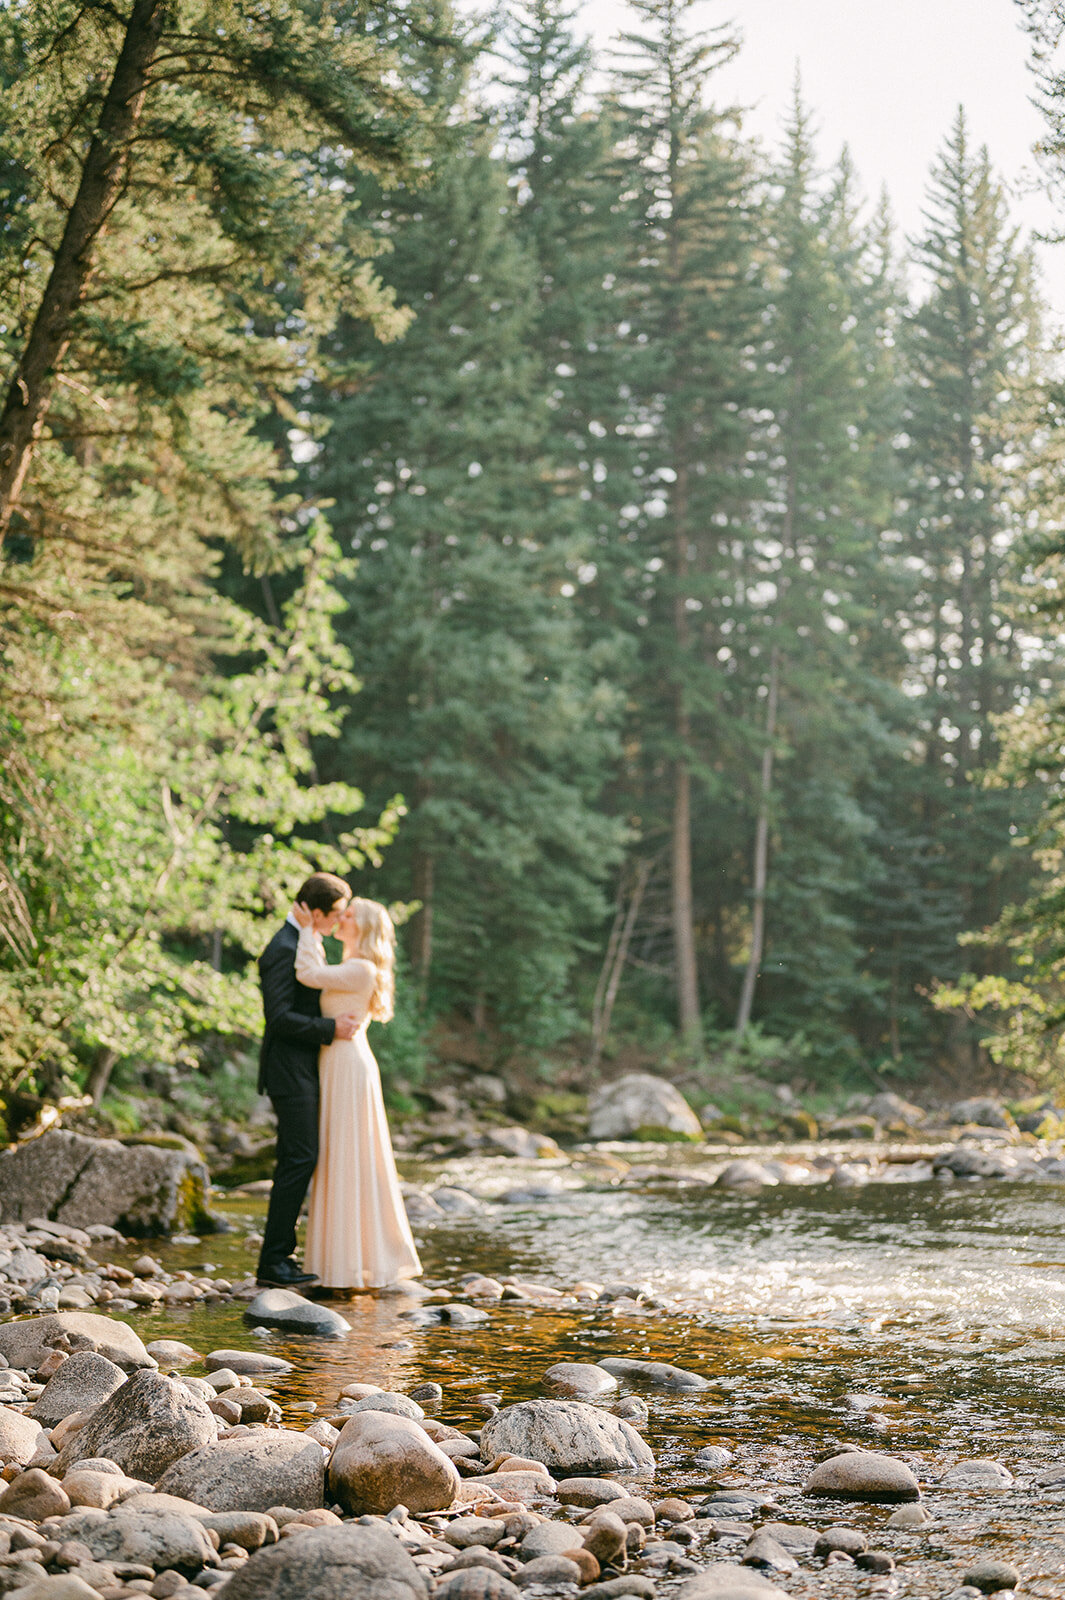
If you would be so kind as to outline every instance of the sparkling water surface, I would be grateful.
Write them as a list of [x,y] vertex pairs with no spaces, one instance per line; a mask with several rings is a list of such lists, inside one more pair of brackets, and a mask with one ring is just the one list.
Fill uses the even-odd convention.
[[[818,1564],[776,1581],[792,1596],[950,1595],[971,1559],[992,1555],[1013,1561],[1024,1573],[1024,1595],[1065,1598],[1065,1493],[1037,1490],[1034,1474],[1065,1457],[1065,1184],[897,1182],[838,1188],[817,1180],[745,1193],[710,1187],[717,1170],[737,1152],[628,1147],[629,1172],[619,1178],[593,1153],[560,1164],[484,1156],[431,1164],[400,1161],[406,1179],[462,1186],[483,1200],[478,1212],[416,1227],[429,1286],[457,1291],[462,1272],[519,1277],[564,1290],[579,1280],[630,1284],[664,1301],[667,1309],[487,1302],[485,1324],[420,1326],[406,1314],[419,1303],[402,1294],[369,1294],[334,1302],[353,1328],[342,1341],[310,1339],[251,1329],[240,1305],[162,1307],[128,1315],[144,1337],[178,1336],[200,1350],[257,1344],[294,1362],[294,1372],[275,1387],[283,1405],[313,1400],[327,1416],[343,1384],[357,1380],[403,1390],[433,1379],[445,1388],[441,1418],[463,1427],[483,1422],[482,1392],[502,1394],[503,1404],[543,1394],[542,1373],[556,1361],[642,1355],[693,1368],[712,1380],[712,1388],[687,1397],[641,1389],[652,1411],[646,1434],[659,1461],[653,1492],[699,1496],[716,1485],[768,1489],[785,1519],[819,1527],[841,1520],[864,1528],[900,1562],[891,1580]],[[884,1530],[891,1507],[808,1501],[799,1491],[814,1459],[839,1442],[901,1455],[917,1472],[935,1521],[919,1533]],[[210,1267],[233,1279],[253,1269],[261,1203],[221,1197],[237,1232],[155,1250],[169,1269]],[[1005,1493],[941,1491],[936,1482],[955,1461],[988,1455],[1008,1466],[1018,1483]],[[732,1465],[711,1477],[691,1462],[696,1449],[711,1442],[734,1450]],[[761,1161],[782,1155],[811,1165],[825,1146],[751,1152]],[[306,1413],[292,1410],[290,1425],[306,1426]]]

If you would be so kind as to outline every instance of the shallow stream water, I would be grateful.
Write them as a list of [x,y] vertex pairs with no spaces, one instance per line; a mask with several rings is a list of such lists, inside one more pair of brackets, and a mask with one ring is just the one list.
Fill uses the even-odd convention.
[[[627,1148],[628,1175],[616,1175],[593,1155],[561,1163],[475,1157],[430,1165],[400,1162],[407,1179],[460,1185],[484,1200],[480,1211],[416,1228],[429,1286],[456,1291],[464,1271],[516,1277],[563,1289],[582,1279],[634,1284],[665,1302],[665,1308],[622,1312],[613,1305],[489,1303],[487,1323],[418,1327],[405,1294],[364,1295],[336,1303],[353,1332],[335,1342],[251,1330],[238,1305],[160,1308],[128,1317],[146,1339],[174,1335],[201,1350],[258,1343],[293,1362],[296,1370],[275,1388],[280,1404],[314,1400],[327,1416],[342,1385],[357,1380],[403,1390],[433,1379],[444,1387],[443,1419],[463,1427],[483,1422],[482,1392],[502,1394],[504,1404],[542,1394],[541,1374],[557,1360],[593,1361],[607,1355],[647,1356],[695,1369],[714,1383],[693,1397],[641,1389],[652,1411],[646,1434],[659,1462],[653,1497],[674,1492],[695,1498],[716,1485],[770,1490],[784,1520],[822,1527],[839,1520],[865,1528],[900,1564],[892,1579],[806,1562],[803,1572],[775,1580],[793,1596],[907,1594],[938,1600],[956,1589],[967,1564],[979,1555],[1009,1559],[1022,1570],[1026,1595],[1065,1598],[1065,1492],[1035,1489],[1034,1474],[1065,1457],[1065,1183],[876,1182],[853,1188],[793,1183],[747,1195],[708,1186],[715,1167],[705,1151]],[[799,1489],[814,1460],[838,1442],[889,1452],[906,1459],[918,1474],[933,1522],[917,1532],[882,1531],[892,1508],[805,1500]],[[234,1280],[252,1269],[260,1202],[221,1198],[238,1231],[156,1251],[169,1270],[211,1266]],[[1015,1488],[948,1493],[935,1482],[958,1460],[991,1456],[1015,1474]],[[712,1442],[734,1450],[733,1464],[711,1477],[691,1463],[695,1450]],[[818,1146],[756,1154],[816,1158]]]

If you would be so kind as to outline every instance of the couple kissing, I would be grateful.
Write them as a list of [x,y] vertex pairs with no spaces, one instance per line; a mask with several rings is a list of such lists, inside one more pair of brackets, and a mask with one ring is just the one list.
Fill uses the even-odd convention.
[[[395,930],[385,906],[353,896],[348,883],[333,874],[315,873],[305,881],[285,922],[272,938],[258,963],[266,1024],[260,1054],[259,1089],[270,1097],[278,1122],[276,1165],[257,1273],[258,1284],[304,1290],[315,1284],[338,1289],[381,1288],[422,1272],[399,1187],[377,1065],[366,1036],[370,1021],[387,1022],[393,1014]],[[309,1186],[310,1194],[304,1270],[295,1259],[297,1220]],[[342,942],[341,961],[329,963],[322,940],[328,934]]]

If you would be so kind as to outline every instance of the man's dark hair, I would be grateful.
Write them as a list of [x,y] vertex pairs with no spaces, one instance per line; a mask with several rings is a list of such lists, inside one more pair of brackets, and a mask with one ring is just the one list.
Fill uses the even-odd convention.
[[339,900],[349,898],[351,894],[350,886],[338,876],[328,873],[315,873],[308,878],[296,894],[296,903],[306,905],[311,911],[330,912]]

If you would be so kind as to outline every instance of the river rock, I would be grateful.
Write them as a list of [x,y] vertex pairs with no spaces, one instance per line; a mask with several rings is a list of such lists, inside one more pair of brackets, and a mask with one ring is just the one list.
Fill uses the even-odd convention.
[[918,1481],[909,1467],[896,1459],[865,1451],[847,1451],[820,1463],[805,1482],[802,1493],[810,1495],[882,1501],[905,1501],[919,1499],[920,1493]]
[[[99,1600],[99,1590],[92,1587],[74,1572],[46,1576],[42,1571],[39,1578],[30,1578],[29,1583],[18,1585],[19,1600]],[[91,1568],[109,1576],[111,1569],[89,1562]],[[34,1569],[40,1571],[39,1566]]]
[[8,1484],[0,1499],[0,1515],[18,1517],[33,1522],[42,1522],[46,1517],[64,1515],[72,1508],[69,1497],[59,1483],[46,1472],[38,1468],[32,1468],[21,1473]]
[[1001,1560],[990,1559],[977,1562],[964,1573],[962,1582],[986,1594],[991,1594],[1001,1590],[1008,1591],[1016,1589],[1021,1584],[1021,1575],[1017,1568]]
[[559,1393],[583,1400],[594,1400],[616,1392],[618,1386],[616,1378],[599,1365],[591,1363],[560,1362],[548,1369],[543,1378],[544,1385]]
[[1011,1129],[1015,1125],[1013,1119],[998,1100],[990,1097],[975,1097],[952,1104],[947,1114],[950,1122],[954,1124],[972,1124],[977,1126],[1000,1129]]
[[132,1376],[93,1412],[88,1421],[62,1445],[55,1469],[60,1477],[77,1462],[99,1456],[115,1462],[129,1476],[153,1483],[174,1462],[217,1437],[216,1422],[205,1401],[180,1382],[154,1371],[143,1371]]
[[229,1543],[238,1545],[249,1552],[277,1541],[279,1530],[274,1518],[262,1513],[242,1511],[208,1513],[198,1509],[188,1512],[201,1522],[204,1527],[217,1533],[220,1545]]
[[413,1419],[373,1410],[357,1413],[346,1422],[330,1458],[328,1472],[329,1492],[351,1514],[386,1514],[401,1504],[414,1513],[444,1509],[456,1499],[460,1480],[456,1466]]
[[75,1411],[90,1409],[103,1403],[126,1382],[126,1373],[112,1361],[93,1351],[83,1350],[72,1353],[49,1380],[29,1414],[47,1428],[52,1428]]
[[709,1445],[700,1448],[692,1458],[694,1464],[710,1470],[719,1470],[729,1465],[734,1458],[734,1453],[724,1446]]
[[62,1527],[64,1542],[73,1541],[85,1545],[96,1560],[108,1562],[139,1563],[158,1569],[173,1569],[190,1574],[216,1562],[215,1549],[202,1524],[191,1516],[178,1512],[146,1512],[119,1508],[107,1514],[92,1510],[83,1510],[65,1518]]
[[978,1489],[1001,1490],[1013,1485],[1014,1479],[1011,1473],[999,1462],[986,1458],[978,1458],[959,1462],[950,1468],[939,1481],[939,1487],[949,1489]]
[[492,1547],[505,1537],[506,1531],[502,1519],[477,1516],[463,1516],[451,1521],[443,1531],[442,1536],[446,1542],[461,1550],[473,1547]]
[[910,1127],[917,1127],[926,1120],[926,1114],[922,1109],[893,1092],[885,1091],[872,1096],[864,1107],[865,1113],[873,1118],[879,1123],[887,1125],[900,1124]]
[[209,1374],[225,1369],[236,1375],[286,1374],[292,1370],[292,1363],[263,1351],[249,1351],[221,1349],[210,1353],[203,1360]]
[[532,1559],[514,1574],[514,1583],[521,1590],[528,1588],[539,1594],[558,1592],[569,1595],[580,1581],[581,1570],[573,1550],[573,1559],[561,1554],[544,1555]]
[[778,1177],[764,1164],[748,1158],[740,1158],[727,1163],[715,1181],[718,1186],[743,1190],[775,1185],[779,1182]]
[[142,1369],[154,1369],[156,1365],[138,1336],[128,1324],[111,1317],[78,1311],[65,1311],[0,1324],[0,1352],[9,1367],[35,1372],[44,1358],[54,1348],[96,1351],[129,1373]]
[[813,1548],[814,1556],[824,1557],[833,1552],[840,1551],[852,1558],[866,1551],[868,1547],[868,1540],[866,1534],[860,1530],[844,1525],[833,1525],[816,1537]]
[[161,1368],[180,1368],[197,1363],[201,1360],[200,1354],[182,1341],[167,1339],[160,1339],[147,1344],[147,1352],[158,1364]]
[[487,1131],[483,1137],[489,1147],[515,1157],[526,1159],[550,1159],[560,1157],[562,1153],[556,1141],[548,1136],[530,1131],[518,1125],[505,1128],[494,1128]]
[[895,1529],[915,1529],[930,1523],[933,1519],[931,1514],[923,1504],[917,1503],[910,1503],[902,1506],[887,1519],[885,1527]]
[[205,1445],[172,1464],[155,1486],[159,1492],[178,1495],[214,1511],[271,1511],[274,1506],[288,1506],[298,1511],[323,1506],[325,1462],[322,1446],[302,1434],[284,1429],[262,1429]]
[[740,1560],[746,1566],[762,1567],[779,1572],[789,1572],[798,1570],[798,1562],[782,1543],[762,1528],[749,1541]]
[[518,1551],[519,1559],[525,1563],[544,1556],[563,1554],[567,1551],[582,1548],[584,1542],[581,1533],[571,1524],[554,1521],[545,1521],[531,1528],[523,1537]]
[[405,1394],[387,1391],[382,1391],[352,1400],[345,1408],[353,1415],[368,1411],[372,1411],[405,1417],[415,1421],[425,1420],[425,1412],[418,1403]]
[[244,1318],[252,1324],[283,1328],[288,1331],[325,1337],[339,1337],[350,1332],[351,1325],[337,1312],[328,1307],[311,1301],[292,1290],[277,1288],[263,1289],[244,1309]]
[[521,1590],[506,1577],[483,1565],[449,1572],[440,1580],[434,1591],[434,1600],[521,1600]]
[[751,1569],[722,1563],[711,1563],[703,1572],[685,1582],[677,1593],[676,1600],[787,1600],[786,1592]]
[[108,1224],[126,1234],[149,1235],[214,1230],[216,1225],[208,1210],[210,1180],[203,1158],[191,1148],[162,1148],[153,1144],[125,1145],[114,1139],[100,1139],[55,1128],[16,1148],[0,1153],[0,1211],[7,1221],[27,1221],[42,1214],[83,1229],[93,1224]]
[[500,1499],[528,1504],[534,1501],[553,1497],[557,1486],[555,1480],[544,1472],[507,1470],[467,1477],[461,1482],[458,1497],[460,1501],[483,1498],[486,1492]]
[[13,1464],[23,1467],[30,1461],[43,1435],[41,1425],[21,1412],[0,1404],[0,1460],[6,1465]]
[[599,1519],[600,1511],[618,1517],[626,1524],[636,1523],[649,1530],[655,1523],[655,1513],[652,1504],[645,1498],[625,1493],[621,1498],[610,1502],[583,1520],[589,1524]]
[[665,1389],[681,1392],[702,1390],[710,1386],[710,1380],[691,1371],[661,1362],[619,1357],[605,1357],[597,1364],[613,1376],[632,1382],[637,1381],[646,1382]]
[[103,1471],[100,1465],[91,1468],[78,1465],[65,1475],[62,1486],[73,1507],[106,1510],[123,1501],[145,1491],[148,1486],[139,1480],[130,1479],[112,1463],[106,1463],[113,1470]]
[[582,1401],[532,1400],[507,1407],[487,1420],[481,1431],[481,1456],[488,1461],[506,1454],[522,1455],[545,1463],[550,1472],[566,1476],[632,1471],[654,1471],[654,1457],[649,1447],[629,1424]]
[[226,1600],[426,1600],[426,1582],[399,1540],[383,1526],[346,1524],[319,1527],[254,1552],[225,1585]]
[[594,1092],[589,1101],[589,1137],[593,1140],[644,1138],[652,1140],[663,1133],[695,1140],[702,1138],[702,1127],[698,1117],[677,1089],[669,1082],[649,1074],[633,1073],[622,1077]]
[[949,1172],[958,1177],[997,1179],[1010,1177],[1017,1170],[1018,1162],[1010,1152],[982,1150],[969,1145],[960,1145],[949,1151],[940,1153],[933,1158],[934,1173]]
[[622,1485],[608,1479],[587,1477],[571,1477],[557,1482],[556,1495],[560,1503],[591,1509],[626,1497],[626,1492]]

